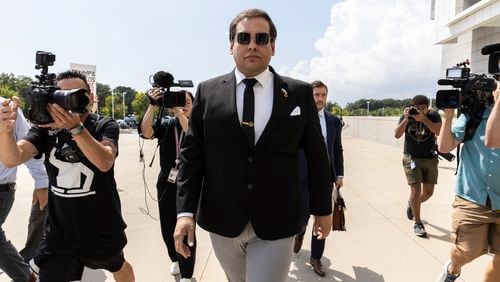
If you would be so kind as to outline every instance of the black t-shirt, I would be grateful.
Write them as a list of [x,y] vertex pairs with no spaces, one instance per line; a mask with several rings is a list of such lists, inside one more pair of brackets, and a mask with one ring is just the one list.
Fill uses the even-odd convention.
[[[427,126],[421,122],[416,121],[412,118],[409,118],[405,131],[404,153],[411,155],[412,157],[421,158],[429,158],[435,156],[435,136]],[[431,122],[436,123],[441,123],[441,118],[438,112],[434,111],[429,111],[426,116]],[[405,116],[401,116],[398,123],[401,123]]]
[[[158,139],[158,144],[160,152],[160,166],[161,170],[159,176],[159,181],[163,181],[167,178],[171,168],[175,166],[175,161],[177,157],[177,151],[176,146],[180,146],[184,138],[184,134],[181,126],[177,119],[173,117],[165,117],[161,119],[160,125],[153,121],[154,138]],[[177,141],[176,137],[175,130],[177,131]],[[141,134],[140,129],[138,134]]]
[[[121,214],[121,206],[114,176],[114,166],[108,172],[102,172],[89,161],[79,150],[75,142],[71,139],[71,135],[63,130],[56,133],[46,128],[41,128],[34,125],[24,139],[32,143],[39,153],[35,158],[40,158],[44,153],[46,169],[49,177],[50,192],[49,197],[49,213],[46,232],[46,238],[49,248],[58,252],[88,254],[99,253],[103,247],[110,248],[123,248],[127,242],[123,231],[126,227]],[[109,140],[118,148],[119,127],[116,121],[110,118],[99,118],[92,114],[84,123],[85,127],[97,141]],[[73,163],[68,162],[61,152],[69,146],[81,160]]]

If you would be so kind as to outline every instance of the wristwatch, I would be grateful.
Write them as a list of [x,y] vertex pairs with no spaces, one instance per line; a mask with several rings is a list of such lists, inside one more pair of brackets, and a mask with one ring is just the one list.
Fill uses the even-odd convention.
[[84,126],[81,122],[79,125],[75,127],[68,130],[69,134],[70,132],[72,136],[74,136],[79,134],[83,131],[84,127]]

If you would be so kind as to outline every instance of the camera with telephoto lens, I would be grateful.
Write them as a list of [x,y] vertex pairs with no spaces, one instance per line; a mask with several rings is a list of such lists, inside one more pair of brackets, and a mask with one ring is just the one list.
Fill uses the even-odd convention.
[[[449,85],[456,89],[442,90],[437,91],[436,100],[436,108],[443,109],[449,108],[454,109],[458,109],[462,112],[467,114],[472,115],[486,104],[491,103],[493,97],[492,92],[497,89],[497,83],[495,79],[484,74],[480,74],[470,73],[469,62],[468,60],[446,70],[446,79],[442,79],[438,80],[438,85]],[[500,60],[500,44],[494,44],[483,47],[481,51],[482,55],[489,55],[489,63],[488,72],[492,75],[498,78],[500,74],[499,64]]]
[[178,83],[174,82],[174,77],[170,73],[163,71],[159,71],[150,77],[150,82],[153,87],[161,88],[162,92],[162,98],[155,100],[149,95],[147,95],[150,104],[155,105],[162,106],[166,108],[179,107],[185,106],[186,100],[186,95],[184,91],[170,91],[170,87],[193,87],[193,84],[191,80],[178,80]]
[[36,62],[35,69],[41,69],[41,74],[35,76],[36,81],[32,81],[27,94],[27,99],[30,105],[29,112],[29,120],[35,124],[46,124],[54,122],[47,110],[47,103],[55,103],[66,110],[69,110],[75,113],[84,113],[89,102],[89,98],[85,95],[87,91],[86,89],[82,89],[60,90],[56,85],[56,75],[53,73],[48,73],[48,67],[53,66],[56,56],[50,52],[40,51],[36,51]]

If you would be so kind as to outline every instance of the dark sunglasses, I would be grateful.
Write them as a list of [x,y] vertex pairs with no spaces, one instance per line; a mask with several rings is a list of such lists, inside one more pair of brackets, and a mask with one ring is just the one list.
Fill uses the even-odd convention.
[[[252,37],[250,33],[244,32],[240,32],[236,34],[236,41],[240,44],[241,44],[245,45],[250,44],[251,40]],[[258,33],[256,34],[255,35],[255,43],[258,45],[266,45],[268,44],[270,39],[270,35],[267,33]]]

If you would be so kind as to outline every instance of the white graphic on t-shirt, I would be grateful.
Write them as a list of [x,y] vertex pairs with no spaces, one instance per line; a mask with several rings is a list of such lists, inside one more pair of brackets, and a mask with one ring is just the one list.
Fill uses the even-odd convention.
[[[94,176],[94,172],[84,164],[80,162],[74,163],[64,162],[56,158],[55,155],[56,148],[53,148],[50,154],[49,161],[51,164],[59,170],[57,177],[57,187],[51,185],[51,191],[58,196],[70,198],[75,197],[83,197],[95,194],[96,191],[90,191]],[[81,183],[82,173],[85,177],[85,181],[82,185]]]
[[431,134],[430,130],[420,122],[414,122],[408,129],[407,131],[410,137],[416,141],[421,142],[425,141],[430,138]]

